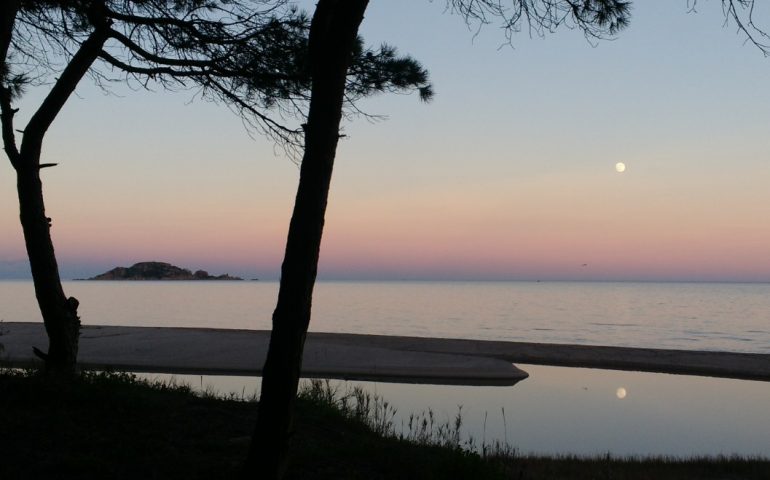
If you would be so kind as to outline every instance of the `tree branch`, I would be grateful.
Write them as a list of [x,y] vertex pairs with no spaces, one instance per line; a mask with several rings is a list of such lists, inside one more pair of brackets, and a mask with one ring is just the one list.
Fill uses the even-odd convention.
[[222,85],[213,78],[208,78],[204,85],[214,89],[227,100],[231,102],[241,110],[247,112],[255,117],[264,125],[266,130],[280,139],[291,144],[297,143],[292,139],[297,136],[300,132],[288,128],[263,114],[252,105],[233,93],[231,90]]
[[[746,35],[746,41],[760,49],[760,50],[766,57],[770,56],[770,35],[755,24],[754,19],[755,0],[722,0],[723,9],[725,16],[725,25],[728,25],[731,18],[734,21],[738,31]],[[743,19],[739,10],[745,11],[745,19]],[[698,0],[693,0],[692,7],[694,9]]]
[[201,27],[212,28],[221,32],[228,28],[253,24],[259,17],[266,17],[272,12],[277,11],[286,1],[275,1],[273,6],[264,10],[246,15],[231,22],[227,22],[221,19],[214,21],[200,18],[182,19],[169,16],[159,16],[149,17],[110,10],[106,12],[107,17],[127,24],[156,28],[160,26],[169,26],[178,28],[192,37],[205,43],[216,43],[220,45],[236,45],[253,37],[254,33],[251,28],[241,28],[242,32],[237,35],[226,34],[217,36],[206,33]]
[[150,52],[144,49],[139,45],[121,33],[110,28],[110,37],[115,39],[127,48],[128,50],[146,60],[158,64],[171,66],[198,67],[204,68],[214,66],[219,59],[198,60],[192,59],[179,59],[163,57]]
[[15,138],[13,118],[17,110],[12,108],[11,100],[12,96],[11,87],[5,84],[11,74],[8,62],[8,52],[12,42],[15,19],[20,7],[18,0],[5,0],[0,7],[0,121],[2,128],[2,137],[5,150],[14,169],[18,169],[19,161],[19,153]]
[[529,29],[530,34],[541,36],[556,31],[561,25],[580,29],[587,39],[599,39],[613,36],[620,30],[627,26],[630,16],[630,0],[450,0],[446,0],[446,7],[450,12],[459,14],[469,26],[476,25],[480,28],[495,19],[500,22],[508,42],[512,41],[513,34],[519,32],[523,27]]
[[20,156],[15,137],[13,119],[17,110],[12,108],[11,103],[11,93],[9,88],[2,86],[0,92],[0,120],[2,124],[2,135],[5,151],[14,169],[18,170],[20,163]]
[[109,21],[103,18],[102,21],[96,24],[94,30],[82,44],[68,64],[38,109],[31,118],[25,130],[21,146],[21,153],[28,151],[36,153],[39,161],[39,153],[42,143],[43,136],[81,79],[88,71],[93,63],[98,57],[104,44],[109,36]]
[[163,75],[185,77],[195,77],[205,75],[206,71],[190,69],[188,70],[180,69],[176,69],[169,67],[139,67],[128,64],[116,58],[107,52],[102,50],[97,57],[114,67],[127,73],[139,75],[145,75],[152,78]]
[[[21,150],[32,149],[45,131],[86,70],[99,85],[112,81],[128,81],[148,90],[155,82],[165,88],[173,89],[197,86],[209,100],[221,101],[242,116],[245,125],[278,141],[292,156],[301,149],[301,130],[289,128],[288,119],[304,119],[309,98],[310,76],[306,68],[309,21],[307,15],[293,8],[277,9],[278,5],[287,6],[286,0],[230,0],[226,2],[189,0],[176,1],[164,0],[9,0],[28,2],[41,8],[21,8],[9,53],[15,55],[32,83],[42,83],[58,73],[51,92],[27,128]],[[397,57],[391,48],[373,52],[362,48],[363,42],[354,49],[358,69],[352,67],[347,100],[352,102],[376,92],[420,90],[421,98],[428,98],[430,90],[424,69],[407,57]],[[95,4],[102,23],[110,22],[106,30],[107,36],[96,53],[90,52],[88,62],[95,55],[103,69],[95,62],[88,69],[82,60],[88,45],[94,42],[96,21],[93,10]]]
[[8,56],[8,52],[13,39],[13,29],[16,17],[20,7],[18,0],[4,0],[0,6],[0,69],[0,79],[4,84],[5,80],[5,76],[9,73],[7,65]]

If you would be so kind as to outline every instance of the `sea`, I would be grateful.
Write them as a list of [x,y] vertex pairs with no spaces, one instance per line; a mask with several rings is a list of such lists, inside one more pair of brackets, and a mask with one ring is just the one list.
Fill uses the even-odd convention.
[[[398,282],[321,282],[316,286],[310,327],[312,331],[581,344],[770,353],[770,284],[712,283],[552,282]],[[138,282],[64,281],[65,293],[81,300],[80,314],[84,324],[105,325],[212,327],[217,328],[269,329],[279,285],[273,281],[146,281]],[[32,285],[30,281],[1,281],[0,286],[0,321],[40,321]]]
[[[319,281],[315,289],[311,331],[642,347],[739,352],[770,353],[770,284],[738,283],[533,282]],[[409,415],[431,412],[437,420],[450,423],[461,413],[463,440],[475,445],[503,442],[523,453],[597,455],[755,455],[770,458],[770,383],[764,382],[662,374],[528,365],[517,365],[531,376],[513,387],[448,386],[332,381],[341,393],[357,385],[382,398],[395,408],[393,424],[404,430]],[[82,323],[96,325],[176,326],[252,329],[269,329],[279,283],[270,281],[115,282],[65,281],[65,293],[79,298]],[[0,321],[41,321],[30,281],[0,281]],[[174,380],[187,382],[197,387],[248,396],[259,391],[259,378],[176,376]]]

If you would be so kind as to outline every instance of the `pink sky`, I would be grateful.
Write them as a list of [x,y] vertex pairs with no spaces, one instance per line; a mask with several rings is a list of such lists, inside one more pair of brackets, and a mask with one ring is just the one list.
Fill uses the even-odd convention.
[[[362,32],[372,44],[387,39],[424,62],[430,71],[438,94],[433,104],[421,105],[414,96],[383,96],[361,104],[368,112],[389,115],[388,121],[372,123],[360,118],[346,125],[333,180],[320,269],[321,278],[564,279],[653,279],[770,281],[770,105],[768,60],[721,26],[721,11],[712,4],[694,16],[681,5],[635,3],[633,25],[616,40],[592,48],[572,31],[537,40],[521,36],[514,49],[499,49],[500,33],[491,27],[474,40],[459,20],[429,2],[409,6],[411,17],[396,16],[390,2],[373,2]],[[65,277],[92,275],[111,267],[146,260],[168,261],[190,268],[277,279],[299,169],[265,140],[248,138],[241,123],[228,109],[200,102],[186,105],[192,94],[163,95],[120,90],[110,97],[84,84],[48,133],[43,161],[61,163],[43,174],[58,258]],[[0,166],[0,278],[24,276],[24,254],[11,166]],[[20,106],[19,123],[29,116],[40,94],[34,90]],[[620,160],[629,166],[621,175],[613,167]]]

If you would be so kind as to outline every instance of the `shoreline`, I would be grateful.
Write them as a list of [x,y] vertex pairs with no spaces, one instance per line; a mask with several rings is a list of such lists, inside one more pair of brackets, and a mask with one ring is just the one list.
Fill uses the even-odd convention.
[[[335,333],[308,332],[301,376],[308,378],[329,378],[407,383],[478,385],[512,385],[528,377],[527,373],[517,368],[514,363],[706,376],[770,382],[770,354],[677,350],[623,347],[433,338]],[[260,376],[269,342],[270,331],[204,328],[99,326],[87,325],[82,327],[79,363],[84,368],[121,370],[148,373],[161,373]],[[20,322],[3,322],[0,337],[0,366],[37,366],[41,363],[32,352],[32,345],[44,350],[48,343],[42,323]]]
[[509,361],[513,363],[580,368],[589,368],[717,377],[747,380],[770,381],[770,354],[739,352],[667,349],[594,345],[559,344],[524,342],[413,337],[330,333],[314,333],[317,337],[343,344],[365,341],[372,345],[409,351],[456,354],[477,355]]

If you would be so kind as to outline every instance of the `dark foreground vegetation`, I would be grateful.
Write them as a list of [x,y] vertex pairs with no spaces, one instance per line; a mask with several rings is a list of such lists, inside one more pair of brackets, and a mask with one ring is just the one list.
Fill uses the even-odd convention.
[[[164,383],[146,383],[126,374],[83,374],[76,382],[65,384],[53,383],[30,372],[6,371],[0,373],[0,478],[5,480],[28,479],[227,479],[240,477],[240,466],[246,456],[256,413],[253,403],[238,399],[194,394],[189,387]],[[727,458],[680,460],[673,459],[545,458],[518,456],[511,449],[485,447],[485,456],[461,450],[457,429],[460,423],[435,426],[419,417],[405,434],[394,431],[387,403],[356,390],[339,394],[320,382],[306,387],[298,400],[297,431],[287,478],[298,479],[542,479],[770,479],[770,460]]]

